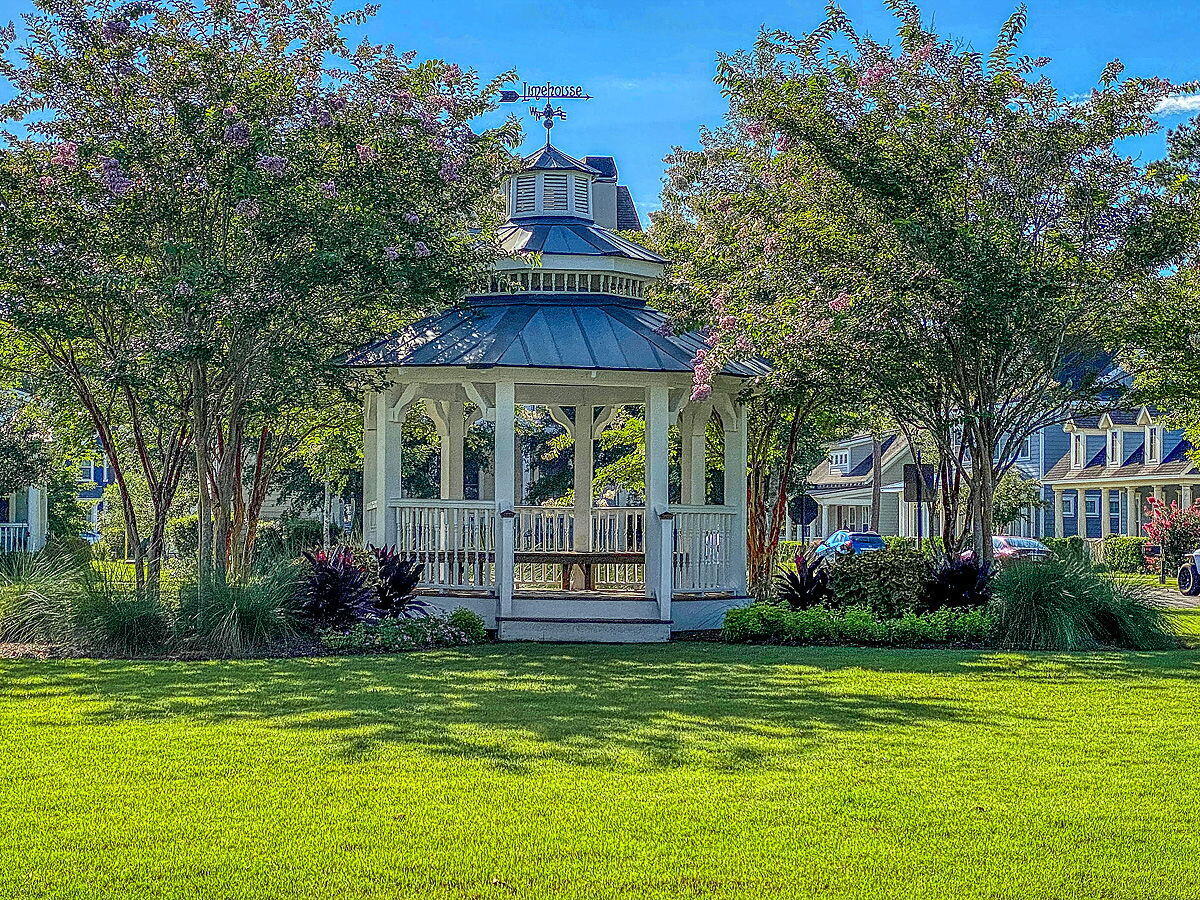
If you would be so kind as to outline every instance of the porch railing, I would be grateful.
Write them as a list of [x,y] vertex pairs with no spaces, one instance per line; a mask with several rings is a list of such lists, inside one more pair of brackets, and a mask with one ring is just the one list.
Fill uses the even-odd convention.
[[669,508],[674,515],[673,585],[675,592],[731,591],[736,585],[730,565],[734,538],[733,532],[736,516],[734,509],[721,506],[700,506],[674,505]]
[[2,523],[0,527],[0,553],[24,552],[28,546],[29,526],[24,523]]
[[496,583],[495,555],[496,517],[495,503],[487,501],[410,500],[393,500],[388,504],[395,523],[397,549],[425,566],[421,583],[425,587],[459,588],[493,588]]

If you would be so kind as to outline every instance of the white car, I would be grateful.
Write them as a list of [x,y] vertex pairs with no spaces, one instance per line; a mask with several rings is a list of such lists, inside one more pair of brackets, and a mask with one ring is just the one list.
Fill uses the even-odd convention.
[[1200,595],[1200,550],[1196,550],[1192,555],[1191,561],[1186,563],[1178,570],[1178,585],[1180,593],[1189,596],[1195,596]]

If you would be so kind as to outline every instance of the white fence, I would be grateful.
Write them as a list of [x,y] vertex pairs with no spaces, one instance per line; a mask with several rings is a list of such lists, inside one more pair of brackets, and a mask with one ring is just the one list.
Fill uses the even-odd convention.
[[7,553],[25,551],[28,546],[28,537],[29,529],[26,523],[6,523],[0,525],[0,553]]
[[675,592],[723,591],[733,589],[736,580],[732,576],[730,564],[734,538],[733,527],[736,521],[735,511],[727,507],[713,506],[671,506],[670,510],[674,515],[673,583]]
[[[598,551],[645,553],[645,510],[641,507],[599,507],[593,509],[591,515],[591,549]],[[641,563],[605,563],[594,567],[593,576],[596,589],[643,589],[645,580],[645,566]]]
[[388,504],[395,521],[397,549],[425,566],[421,584],[430,587],[459,588],[490,588],[496,584],[495,556],[496,510],[493,502],[433,500],[400,500]]

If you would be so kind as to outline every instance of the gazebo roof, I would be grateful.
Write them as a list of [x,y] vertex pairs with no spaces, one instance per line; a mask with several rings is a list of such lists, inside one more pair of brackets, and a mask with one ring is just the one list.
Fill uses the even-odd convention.
[[522,167],[524,171],[541,170],[562,170],[577,171],[598,176],[602,174],[598,169],[561,151],[549,143],[523,158]]
[[639,245],[591,223],[572,217],[543,217],[516,219],[500,228],[500,243],[503,250],[510,254],[539,252],[545,254],[591,256],[616,256],[663,264],[668,263],[665,258]]
[[[666,336],[661,332],[669,320],[641,300],[601,294],[522,294],[473,298],[452,309],[425,318],[399,332],[349,354],[342,363],[350,367],[512,367],[691,373],[696,352],[708,347],[700,333]],[[728,363],[720,374],[746,378],[770,372],[766,362],[752,359]]]

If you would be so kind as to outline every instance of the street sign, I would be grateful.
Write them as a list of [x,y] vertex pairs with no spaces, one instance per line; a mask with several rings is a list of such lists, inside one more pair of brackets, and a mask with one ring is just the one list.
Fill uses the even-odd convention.
[[[903,498],[905,502],[923,502],[931,500],[935,496],[934,485],[934,467],[930,465],[905,464],[903,468]],[[925,477],[918,475],[919,470]]]

